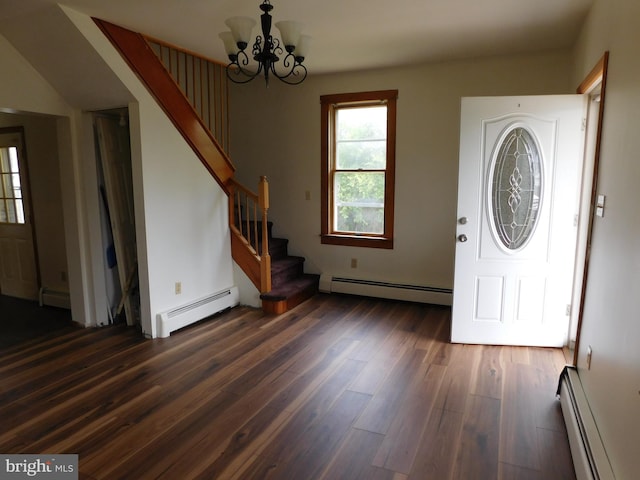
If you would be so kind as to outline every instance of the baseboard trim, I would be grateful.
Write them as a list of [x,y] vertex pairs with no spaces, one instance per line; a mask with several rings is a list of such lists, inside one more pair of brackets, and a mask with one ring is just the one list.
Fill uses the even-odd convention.
[[615,480],[615,478],[586,396],[576,368],[567,365],[561,374],[557,392],[559,396],[568,436],[577,480]]
[[349,278],[323,274],[320,278],[320,291],[327,293],[342,293],[390,299],[452,306],[452,289],[428,286],[397,283],[363,279]]

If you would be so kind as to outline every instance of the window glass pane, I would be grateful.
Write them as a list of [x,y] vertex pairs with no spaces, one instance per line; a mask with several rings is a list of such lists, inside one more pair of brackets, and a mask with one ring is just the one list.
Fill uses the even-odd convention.
[[387,117],[387,106],[376,106],[374,107],[341,108],[336,111],[337,131],[337,137],[338,141],[349,140],[361,140],[386,139]]
[[386,140],[381,141],[355,142],[337,142],[336,147],[336,169],[385,169],[386,165]]
[[14,196],[20,198],[19,192],[21,191],[20,176],[18,173],[13,173],[11,176],[12,185],[13,189]]
[[16,147],[2,147],[0,150],[0,223],[25,223],[24,206],[22,198],[22,193],[19,170],[18,159],[18,151]]
[[336,172],[334,179],[334,230],[340,232],[363,233],[380,234],[384,233],[384,206],[385,174],[381,172]]
[[16,218],[16,222],[20,224],[24,224],[25,222],[24,208],[23,201],[19,199],[18,198],[15,202]]
[[16,211],[14,202],[10,200],[6,200],[7,214],[7,220],[5,220],[9,223],[17,223]]
[[11,174],[3,174],[2,177],[3,191],[2,195],[7,198],[11,198],[13,195],[13,190],[11,178]]
[[386,146],[387,106],[376,106],[374,107],[344,108],[336,110],[336,130],[337,134],[336,145],[336,169],[386,169]]
[[0,173],[9,173],[10,171],[10,165],[9,160],[8,149],[5,147],[1,148],[0,149]]
[[17,173],[19,172],[18,161],[17,148],[15,147],[9,147],[8,149],[9,153],[10,165],[11,172]]

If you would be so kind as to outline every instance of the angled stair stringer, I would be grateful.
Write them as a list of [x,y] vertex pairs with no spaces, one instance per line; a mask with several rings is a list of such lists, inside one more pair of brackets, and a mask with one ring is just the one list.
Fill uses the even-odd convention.
[[228,193],[227,181],[233,177],[235,169],[228,157],[206,126],[195,112],[193,108],[176,83],[166,71],[163,65],[142,35],[94,17],[94,21],[112,43],[150,92],[206,168],[222,188]]

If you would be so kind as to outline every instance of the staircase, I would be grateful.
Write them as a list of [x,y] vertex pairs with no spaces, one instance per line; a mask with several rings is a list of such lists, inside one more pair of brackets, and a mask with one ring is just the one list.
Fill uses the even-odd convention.
[[[304,258],[288,255],[288,240],[271,236],[272,224],[267,221],[268,201],[268,184],[263,176],[255,193],[235,181],[235,169],[223,147],[228,143],[228,125],[224,120],[228,110],[225,79],[222,66],[171,46],[147,39],[140,34],[95,18],[96,23],[119,51],[132,69],[140,78],[212,176],[229,196],[229,220],[233,258],[261,293],[262,307],[266,313],[282,314],[318,292],[319,275],[304,274]],[[193,69],[188,75],[186,70],[189,66]]]
[[287,311],[318,293],[319,275],[304,273],[304,267],[305,257],[288,255],[288,239],[273,237],[272,232],[273,224],[270,220],[267,224],[269,252],[271,259],[271,291],[260,295],[262,302],[262,309],[267,313],[279,314]]

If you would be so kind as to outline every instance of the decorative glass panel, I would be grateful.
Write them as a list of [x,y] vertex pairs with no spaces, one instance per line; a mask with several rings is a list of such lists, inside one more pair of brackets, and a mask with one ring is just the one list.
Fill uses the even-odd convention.
[[499,148],[490,177],[491,193],[491,218],[500,243],[510,250],[517,250],[525,246],[534,231],[539,214],[542,188],[542,159],[536,143],[531,133],[522,127],[517,127],[508,132]]

